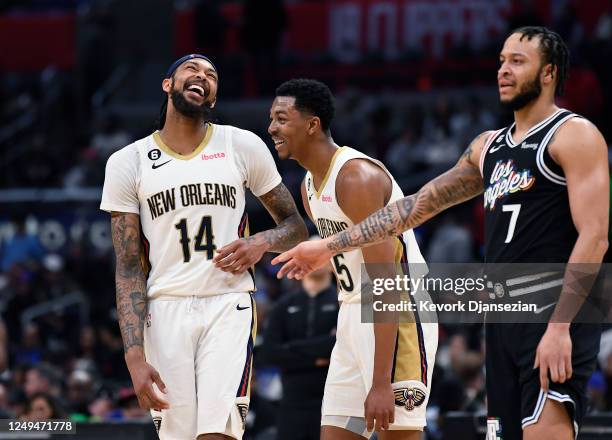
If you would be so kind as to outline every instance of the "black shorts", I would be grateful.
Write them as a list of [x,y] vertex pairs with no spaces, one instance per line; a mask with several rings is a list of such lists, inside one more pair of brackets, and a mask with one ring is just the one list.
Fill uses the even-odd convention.
[[537,422],[547,398],[564,403],[574,427],[576,434],[587,408],[587,383],[596,366],[596,360],[600,344],[601,326],[594,324],[572,324],[570,330],[572,342],[572,362],[573,374],[571,379],[562,384],[549,381],[549,390],[546,395],[540,388],[539,369],[533,369],[537,347],[546,329],[546,324],[524,323],[510,324],[489,323],[485,325],[486,339],[486,381],[489,425],[499,423],[501,430],[499,436],[505,440],[522,440],[522,429]]

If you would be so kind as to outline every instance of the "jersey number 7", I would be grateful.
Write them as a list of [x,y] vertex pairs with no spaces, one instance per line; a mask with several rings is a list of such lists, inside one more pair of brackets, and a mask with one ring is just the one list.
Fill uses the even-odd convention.
[[[214,237],[212,229],[212,221],[211,216],[204,216],[201,221],[197,235],[194,237],[195,241],[194,251],[199,252],[207,252],[206,256],[207,260],[212,259],[216,248],[214,244]],[[184,260],[185,263],[189,262],[191,258],[190,246],[189,245],[191,240],[189,237],[186,219],[181,219],[174,227],[180,231],[180,241],[182,248]]]
[[521,204],[507,204],[502,206],[502,211],[507,212],[511,212],[511,215],[505,243],[510,243],[513,237],[521,207]]

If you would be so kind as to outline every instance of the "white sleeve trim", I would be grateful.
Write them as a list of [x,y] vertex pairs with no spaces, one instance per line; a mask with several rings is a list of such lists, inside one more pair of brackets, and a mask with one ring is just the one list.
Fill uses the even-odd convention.
[[275,188],[281,183],[282,183],[282,178],[279,174],[278,177],[268,185],[258,194],[257,195],[254,191],[253,194],[257,197],[261,197],[259,196],[264,195],[269,192]]
[[100,205],[100,209],[107,212],[121,212],[132,213],[140,215],[140,210],[130,206],[121,206],[107,203],[103,203]]

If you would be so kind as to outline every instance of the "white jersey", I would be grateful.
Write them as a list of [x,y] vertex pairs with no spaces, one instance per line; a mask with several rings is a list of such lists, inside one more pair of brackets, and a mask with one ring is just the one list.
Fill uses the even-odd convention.
[[245,191],[248,187],[255,196],[262,196],[282,182],[272,156],[264,142],[253,133],[230,126],[210,124],[204,141],[191,154],[183,156],[166,147],[157,132],[127,146],[113,154],[108,160],[101,205],[102,210],[139,214],[145,253],[143,260],[148,269],[147,292],[150,299],[162,295],[185,296],[211,296],[229,292],[243,292],[255,290],[254,281],[250,271],[239,275],[224,272],[216,268],[212,262],[214,251],[249,233],[245,205]]
[[[341,147],[336,152],[333,157],[327,173],[318,191],[314,188],[312,173],[306,172],[305,181],[308,203],[319,234],[323,238],[333,235],[348,228],[354,224],[338,205],[336,194],[336,180],[341,169],[347,161],[354,159],[365,159],[374,163],[386,172],[392,182],[392,193],[387,205],[392,203],[404,197],[401,189],[392,176],[382,163],[354,149],[347,147]],[[360,248],[334,256],[331,261],[337,279],[339,300],[348,303],[360,302],[362,281],[368,282],[361,279],[363,258]],[[412,277],[416,278],[426,274],[426,265],[411,229],[398,236],[397,262],[402,261],[409,263]]]

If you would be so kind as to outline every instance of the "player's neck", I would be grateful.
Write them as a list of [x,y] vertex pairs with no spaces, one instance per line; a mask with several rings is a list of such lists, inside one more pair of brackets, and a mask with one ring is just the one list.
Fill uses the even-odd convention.
[[300,164],[312,174],[315,186],[318,188],[325,177],[331,165],[332,160],[339,147],[329,138],[322,142],[319,142],[309,147],[307,157],[300,160]]
[[183,155],[189,155],[199,146],[206,135],[208,130],[211,129],[210,124],[204,123],[200,120],[196,120],[179,115],[175,113],[171,114],[169,113],[167,117],[166,122],[162,130],[160,130],[160,136],[165,145],[177,153]]
[[521,109],[514,112],[514,119],[516,124],[512,135],[517,141],[522,140],[523,136],[533,127],[553,114],[559,108],[555,105],[554,101],[542,99],[536,99]]

